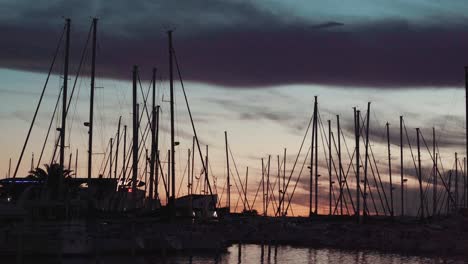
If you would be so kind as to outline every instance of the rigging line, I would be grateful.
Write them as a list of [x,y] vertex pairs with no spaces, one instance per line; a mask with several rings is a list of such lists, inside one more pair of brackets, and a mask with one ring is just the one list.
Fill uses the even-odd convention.
[[[437,172],[439,175],[442,181],[444,187],[447,192],[449,188],[448,187],[443,179],[442,175],[440,173],[438,168],[439,166],[436,167]],[[426,147],[427,149],[428,147],[428,146],[424,138],[421,133],[422,138],[424,143]],[[454,199],[451,194],[449,194],[449,198],[454,202]],[[440,164],[442,167],[443,170],[442,160],[440,159]],[[433,159],[432,155],[430,155],[431,157],[431,159]],[[436,143],[436,145],[438,149],[438,145]],[[439,156],[440,157],[440,153]]]
[[[108,159],[106,157],[108,148],[110,148],[110,141],[108,141],[108,145],[107,143],[104,154],[104,158],[102,159],[101,164],[99,169],[98,171],[100,175],[103,170],[103,166],[105,160],[106,161],[105,166],[107,166]],[[106,169],[104,166],[104,170]]]
[[255,195],[254,198],[252,205],[251,209],[252,208],[253,210],[256,200],[257,197],[261,186],[262,186],[264,178],[263,180],[263,177],[260,181]]
[[[343,188],[344,186],[345,185],[350,197],[351,197],[351,195],[349,191],[349,187],[346,180],[349,171],[350,165],[348,165],[348,171],[345,175],[343,168],[343,166],[341,166],[342,176],[343,174],[344,178],[343,182],[339,182],[339,180],[338,176],[337,176],[338,180],[339,184],[340,184],[340,188]],[[345,204],[345,207],[348,207],[347,202],[343,192],[341,193],[340,193],[339,197],[335,205],[334,212],[335,214],[338,208],[339,201],[343,200]],[[338,152],[338,150],[334,135],[333,133],[332,135],[332,139],[334,147],[336,152]],[[335,174],[337,175],[335,164],[333,162],[334,166]],[[351,160],[352,160],[354,156],[354,152],[353,155],[351,158]],[[347,211],[349,212],[350,211],[346,208]],[[344,181],[345,184],[343,184]],[[341,133],[341,128],[340,131]]]
[[180,191],[180,190],[182,187],[185,177],[187,171],[188,163],[186,163],[182,176],[182,179],[181,179],[179,187],[177,193],[177,197],[179,197]]
[[[386,210],[384,205],[382,205],[384,212],[385,215],[387,215],[387,210],[390,211],[390,205],[386,194],[385,189],[382,182],[379,170],[378,169],[377,161],[376,161],[372,146],[370,145],[368,146],[371,154],[372,160],[374,164],[375,171],[377,174],[378,179],[381,187],[385,203],[387,207]],[[378,191],[379,197],[381,200],[380,192],[378,186],[378,185],[376,182],[376,187]],[[371,165],[371,170],[373,174],[373,175],[375,179],[375,175]],[[364,120],[361,115],[360,117],[362,122],[364,122]],[[364,137],[361,132],[360,136],[363,138],[365,138]],[[381,202],[382,203],[383,203],[382,199]],[[372,164],[371,162],[369,163]]]
[[[205,165],[203,162],[203,156],[201,150],[200,145],[193,120],[191,111],[189,106],[188,99],[186,94],[184,85],[178,61],[175,50],[173,49],[172,48],[172,52],[174,56],[176,66],[180,81],[182,90],[183,91],[184,97],[189,115],[192,127],[197,145],[198,150],[202,165],[204,170],[206,170]],[[214,199],[212,190],[209,178],[206,179],[210,194],[212,198],[212,199]],[[214,206],[216,207],[216,205],[213,200]]]
[[[148,129],[150,126],[150,124],[147,124],[145,130],[145,134],[143,139],[142,137],[143,147],[141,147],[141,143],[142,144],[140,141],[139,148],[139,152],[137,162],[137,166],[139,165],[142,158],[142,156],[145,150],[146,150],[146,145],[145,147],[144,142],[146,142],[150,133],[149,134],[150,129]],[[141,174],[140,177],[141,179]]]
[[313,114],[309,121],[306,131],[303,138],[297,155],[292,169],[288,178],[288,180],[281,196],[281,198],[279,202],[278,210],[277,211],[279,215],[280,213],[281,208],[280,207],[283,202],[284,202],[285,196],[286,193],[289,186],[289,184],[295,169],[297,163],[304,144],[313,119]]
[[57,99],[52,116],[51,120],[50,120],[46,136],[41,151],[36,167],[40,167],[40,165],[47,142],[51,129],[54,119],[58,106],[60,101],[60,97],[63,89],[63,87],[61,87]]
[[[164,189],[166,193],[166,197],[169,197],[169,191],[168,187],[166,183],[165,174],[163,170],[165,169],[161,164],[160,159],[157,159],[157,161],[159,165],[160,171],[161,175],[160,176],[163,182]],[[168,156],[166,153],[166,160]]]
[[150,87],[148,87],[146,98],[144,94],[142,85],[139,73],[137,71],[137,76],[140,88],[141,94],[143,97],[143,107],[142,112],[145,112],[149,123],[151,123],[151,119],[147,108],[147,98],[149,94],[151,88],[151,84],[150,82]]
[[73,126],[75,119],[77,111],[77,109],[78,101],[81,89],[82,82],[82,78],[80,81],[80,85],[79,83],[78,88],[77,94],[75,100],[74,106],[73,113],[72,117],[71,122],[68,122],[69,127],[68,130],[69,131],[68,136],[68,144],[70,147],[71,137],[72,139]]
[[[353,201],[352,203],[352,198],[347,180],[348,174],[349,176],[349,171],[353,162],[351,162],[348,166],[347,172],[345,174],[344,169],[345,168],[341,165],[341,169],[343,177],[343,182],[340,183],[341,188],[345,187],[346,184],[346,189],[350,199],[352,207],[353,207],[353,211],[355,211]],[[349,215],[349,211],[347,201],[345,196],[345,192],[341,193],[339,197],[339,201],[342,200],[345,202],[345,206],[348,213]],[[337,145],[334,137],[332,133],[333,144],[334,142],[334,146],[336,153],[338,150]],[[353,160],[355,152],[354,150],[352,155],[349,154],[349,149],[348,151],[348,155],[351,156],[350,160]],[[341,127],[339,133],[341,134],[343,139],[344,139],[344,135],[342,130]],[[338,206],[338,202],[335,205],[335,210],[337,210]],[[335,168],[335,172],[336,174],[336,170]],[[347,149],[347,144],[346,147]]]
[[[244,193],[241,193],[245,195],[247,191],[247,185],[245,189],[244,187],[238,171],[235,159],[229,144],[228,143],[228,148],[232,159],[237,176],[240,183],[241,188],[243,192]],[[247,204],[247,206],[250,210],[252,209],[249,204],[248,200],[244,202],[248,203]]]
[[213,171],[210,160],[208,163],[209,171],[213,179],[213,184],[214,190],[216,194],[218,193],[217,188],[217,178],[219,177],[216,177],[213,173]]
[[[321,131],[321,140],[323,145],[327,144],[328,147],[328,142],[327,137],[323,135],[326,134],[325,129],[323,125],[323,121],[322,121],[320,112],[318,110],[318,119],[320,122],[321,128],[320,133]],[[349,190],[349,187],[346,180],[349,172],[350,166],[354,164],[352,161],[348,167],[348,171],[345,174],[342,166],[342,173],[344,174],[344,178],[346,185],[347,190],[351,200],[352,202],[351,194]],[[339,180],[335,162],[335,159],[332,158],[331,163],[333,166],[336,178],[339,183]],[[334,143],[335,149],[337,152],[337,148],[336,143],[334,139],[333,132],[332,135],[332,139]],[[324,155],[327,156],[327,153],[325,147],[324,150]],[[335,210],[337,210],[337,207],[338,203],[336,203],[335,206]],[[326,158],[325,160],[328,168],[328,161]],[[353,157],[352,155],[351,160],[353,160],[354,155],[354,151],[353,153]],[[361,189],[360,192],[362,196],[363,194],[362,190]],[[345,206],[347,206],[346,199],[345,200]],[[353,205],[353,211],[354,209],[354,203]],[[342,132],[343,137],[344,139],[344,135]],[[348,156],[349,154],[349,149],[348,151]],[[341,133],[342,131],[340,127]],[[325,138],[325,142],[324,144],[324,140]]]
[[308,158],[311,149],[309,146],[308,152],[307,152],[303,163],[297,179],[291,194],[289,197],[288,203],[286,208],[286,212],[287,212],[289,208],[293,197],[297,186],[299,181],[302,174],[303,169]]
[[[219,199],[217,207],[219,207],[217,208],[221,207],[221,202],[226,188],[225,188],[227,184],[227,180],[225,180],[225,183],[221,186],[223,186],[221,191],[222,191],[220,196]],[[239,200],[239,196],[237,202],[237,204]],[[235,207],[235,209],[234,212],[236,209]]]
[[[243,197],[245,193],[240,191],[236,180],[234,179],[236,178],[233,178],[236,188],[238,192],[238,194],[241,198],[239,199],[241,199],[243,203],[247,202],[249,201],[245,201],[244,197]],[[230,170],[231,174],[233,174],[232,171],[231,167]],[[249,206],[246,207],[249,209],[252,209]],[[227,183],[227,180],[226,181]],[[248,202],[247,204],[248,205]]]
[[[139,144],[140,148],[142,143],[146,140],[148,131],[149,125],[147,124],[143,133],[142,134],[141,127],[140,125],[139,128],[139,132],[141,136],[141,137]],[[126,157],[130,157],[130,153],[132,153],[133,146],[133,142],[131,140],[130,144],[130,148],[127,150]],[[139,115],[139,119],[138,123],[141,123],[141,121],[143,117],[143,115]],[[128,167],[129,163],[131,159],[128,159],[127,162],[126,166]],[[127,175],[123,175],[123,176],[126,181]],[[129,172],[128,170],[128,175],[130,175],[131,173],[131,169]],[[145,147],[146,149],[146,145],[142,145]],[[120,174],[119,177],[121,176]],[[122,172],[121,173],[122,175]]]
[[[321,136],[322,144],[326,143],[328,147],[328,143],[327,137],[323,135],[326,134],[325,129],[323,125],[323,121],[322,121],[320,112],[318,110],[318,119],[320,122],[321,128],[320,133],[321,131]],[[352,201],[351,195],[348,184],[346,180],[349,172],[350,166],[354,164],[352,161],[348,166],[348,170],[345,174],[342,166],[342,172],[344,174],[344,179],[348,193],[350,197],[351,201]],[[335,174],[335,176],[338,182],[339,182],[339,180],[335,162],[335,159],[332,158],[331,163],[333,166]],[[336,143],[334,139],[333,133],[332,132],[332,138],[334,143],[335,149],[337,152],[337,148]],[[324,155],[327,156],[327,153],[324,147]],[[325,160],[328,168],[328,161],[326,158]],[[356,152],[353,152],[353,157],[352,155],[351,160],[353,160],[354,154]],[[344,139],[344,135],[342,132],[341,127],[340,130]],[[362,190],[361,189],[360,192],[362,196],[363,194]],[[335,204],[336,210],[338,204],[339,203]],[[354,209],[354,204],[352,204],[353,206],[353,211]],[[323,142],[324,138],[325,139],[325,143]],[[349,154],[349,149],[348,151],[348,156]],[[354,165],[353,168],[354,170]]]
[[[149,132],[149,125],[147,124],[145,128],[144,132],[140,140],[139,145],[141,147],[142,142],[147,140],[148,134],[149,136],[148,130]],[[134,154],[132,151],[133,146],[133,142],[131,142],[130,145],[130,147],[128,151],[129,152],[128,155],[129,158],[126,165],[128,169],[128,167],[130,163],[130,153]],[[138,161],[137,159],[138,163],[143,152],[143,148],[140,148],[140,153],[137,153],[138,157]],[[129,177],[132,171],[133,165],[133,164],[132,165],[128,171],[128,175]],[[127,175],[123,175],[124,179],[124,183],[127,179]]]
[[355,152],[356,154],[356,149],[353,150],[353,154],[351,156],[347,143],[346,138],[345,136],[342,128],[340,128],[340,132],[346,149],[348,156],[349,158],[350,156],[350,162],[347,169],[346,174],[344,171],[343,165],[342,168],[343,178],[345,183],[350,202],[354,212],[356,211],[352,197],[350,189],[348,183],[347,179],[351,168],[352,166],[353,170],[354,171],[355,171],[354,166],[354,161],[353,163]]
[[[85,56],[91,33],[92,28],[92,24],[88,32],[87,39],[85,43],[84,49],[81,56],[79,65],[77,71],[72,89],[70,94],[70,98],[68,100],[67,104],[67,108],[65,112],[65,117],[67,117],[69,108],[71,104],[73,97],[78,78],[79,78],[81,71],[82,66]],[[59,144],[60,138],[60,134],[57,138],[57,142],[54,146],[53,157],[52,155],[51,164],[55,158],[56,152]]]
[[52,60],[46,80],[41,93],[40,98],[31,122],[25,141],[13,175],[13,178],[16,178],[17,173],[22,160],[23,155],[27,145],[33,127],[40,107],[43,97],[53,69],[59,50],[65,32],[66,26],[65,24],[61,34]]

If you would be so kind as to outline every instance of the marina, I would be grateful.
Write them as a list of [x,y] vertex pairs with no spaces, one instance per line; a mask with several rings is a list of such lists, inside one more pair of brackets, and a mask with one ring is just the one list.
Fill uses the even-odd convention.
[[[422,127],[417,117],[395,108],[385,109],[398,124],[382,119],[377,105],[370,101],[363,107],[355,105],[342,114],[323,106],[320,93],[306,98],[308,105],[297,105],[304,117],[294,128],[295,147],[284,147],[280,130],[247,136],[203,119],[223,113],[209,110],[206,116],[197,110],[210,102],[205,98],[192,101],[199,91],[189,90],[193,82],[185,82],[184,58],[192,55],[185,50],[178,54],[178,30],[164,30],[164,70],[156,64],[149,69],[136,64],[124,65],[128,73],[125,77],[128,93],[119,98],[119,105],[110,107],[111,121],[103,119],[102,104],[107,100],[100,91],[101,57],[113,44],[99,41],[108,37],[100,28],[101,18],[93,17],[87,33],[75,40],[72,19],[65,18],[49,67],[42,65],[48,71],[28,126],[23,144],[10,152],[19,152],[17,158],[9,158],[7,174],[0,181],[0,257],[12,263],[82,263],[88,261],[99,263],[337,263],[463,263],[468,260],[468,175],[467,171],[468,131],[468,66],[459,71],[465,82],[464,120],[458,122],[450,137],[445,127]],[[217,146],[210,145],[211,135],[200,127],[200,122],[223,137]],[[292,116],[279,117],[281,110],[263,113],[265,119],[289,121]],[[249,146],[256,140],[266,140],[275,153]],[[239,144],[237,138],[241,138],[241,148],[252,148],[256,155],[238,155]],[[235,107],[237,102],[219,99],[216,103],[226,108]],[[257,123],[259,130],[263,129],[261,120],[244,113],[243,118]],[[50,93],[51,79],[59,79],[59,90]],[[342,23],[326,23],[316,28],[342,27]],[[89,91],[89,97],[79,96],[82,86]],[[74,43],[86,41],[79,53]],[[86,113],[86,117],[77,115],[77,108]],[[449,114],[444,116],[448,121],[455,116]],[[440,104],[430,106],[437,112]],[[286,91],[280,97],[288,100]]]

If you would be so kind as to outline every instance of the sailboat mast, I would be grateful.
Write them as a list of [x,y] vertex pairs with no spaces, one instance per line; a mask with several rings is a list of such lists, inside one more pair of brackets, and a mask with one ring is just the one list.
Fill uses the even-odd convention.
[[[465,112],[466,110],[465,115],[466,121],[465,126],[466,132],[465,130],[466,141],[466,145],[465,143],[466,150],[465,155],[468,156],[468,66],[465,66]],[[468,195],[465,197],[467,205],[468,205]],[[465,187],[468,193],[468,183]]]
[[8,178],[12,177],[11,176],[11,157],[9,160],[8,174]]
[[[67,100],[68,81],[69,59],[70,37],[70,27],[71,21],[68,17],[66,20],[66,44],[65,48],[64,71],[64,75],[62,101],[62,119],[60,131],[60,169],[63,174],[64,168],[64,160],[65,140],[66,122]],[[60,197],[62,192],[61,190],[62,186],[63,177],[59,177],[59,183]]]
[[119,149],[120,141],[120,136],[121,120],[121,116],[119,117],[118,126],[117,135],[116,144],[115,159],[114,178],[117,179],[118,160]]
[[93,127],[94,101],[95,79],[95,68],[96,50],[97,18],[93,18],[92,26],[93,26],[92,50],[91,72],[90,103],[89,122],[88,127],[89,125],[88,132],[88,163],[87,174],[89,180],[92,176],[92,166],[93,144]]
[[400,186],[401,194],[401,216],[404,216],[404,186],[403,159],[403,116],[400,116],[400,180],[401,188]]
[[418,162],[418,176],[419,188],[420,198],[421,222],[424,218],[424,206],[423,202],[424,197],[423,197],[422,178],[421,163],[420,144],[420,129],[418,128],[416,128],[417,138],[417,142]]
[[126,150],[127,142],[126,144],[127,136],[127,125],[124,125],[123,143],[123,152],[122,175],[122,179],[125,179],[126,177],[126,170],[127,166],[126,161]]
[[248,206],[247,198],[247,194],[248,190],[247,186],[248,182],[248,166],[246,169],[245,187],[244,196],[244,211],[246,211],[246,203]]
[[159,115],[160,107],[158,104],[156,107],[156,122],[155,143],[154,148],[155,146],[155,176],[154,178],[155,184],[154,190],[155,188],[155,194],[154,198],[158,199],[159,201],[159,193],[158,189],[159,183],[159,167],[160,161],[159,142]]
[[388,157],[389,175],[390,193],[391,207],[390,214],[393,219],[394,216],[394,212],[393,193],[392,174],[391,158],[390,139],[389,128],[389,124],[387,121],[386,125],[387,137]]
[[150,164],[150,169],[149,190],[149,200],[151,201],[153,200],[154,178],[155,159],[156,157],[155,139],[156,133],[156,108],[155,104],[156,92],[156,68],[153,68],[152,77],[152,83],[153,87],[152,92],[152,110],[151,139],[151,143]]
[[228,146],[227,131],[224,132],[225,136],[225,140],[226,156],[227,174],[227,204],[228,212],[230,212],[230,175],[229,159],[228,150]]
[[313,193],[313,175],[314,155],[314,137],[316,130],[316,121],[315,123],[316,117],[316,112],[317,96],[314,96],[314,105],[313,120],[311,138],[311,147],[310,166],[310,171],[309,190],[309,216],[313,215],[312,214]]
[[341,154],[341,136],[340,119],[338,114],[337,117],[337,133],[338,149],[338,153],[339,173],[339,180],[340,192],[339,196],[340,208],[340,215],[343,215],[343,182]]
[[[318,117],[317,119],[318,113],[318,106],[317,97],[315,97],[314,115],[315,131],[315,150],[314,160],[315,168],[314,166],[315,172],[315,214],[318,215],[318,176],[319,178],[318,171],[318,129],[319,131],[318,124]],[[312,148],[311,151],[314,151]],[[285,214],[287,213],[286,211]]]
[[268,158],[267,176],[266,189],[267,187],[266,196],[265,214],[267,217],[268,213],[268,206],[270,198],[269,190],[270,188],[270,167],[271,155],[269,155]]
[[138,118],[139,114],[137,104],[137,74],[138,68],[135,64],[133,67],[133,87],[132,92],[133,124],[133,132],[132,157],[133,161],[132,166],[132,186],[133,198],[136,199],[137,184],[136,186],[138,174],[138,137]]
[[112,160],[113,144],[113,138],[110,138],[110,144],[109,161],[109,179],[113,178],[112,177],[112,167],[113,169]]
[[432,214],[434,218],[436,214],[437,204],[437,168],[436,161],[437,163],[436,150],[436,144],[435,129],[433,126],[433,154],[432,152],[433,158],[433,197]]
[[75,162],[75,178],[77,177],[78,171],[78,164],[77,166],[78,162],[78,149],[76,149]]
[[[367,106],[366,125],[366,132],[365,151],[364,180],[363,201],[363,217],[366,218],[367,216],[368,211],[367,204],[367,193],[368,173],[368,163],[369,157],[368,153],[369,143],[369,134],[370,114],[370,103],[369,101]],[[360,115],[356,118],[361,119]],[[358,132],[360,137],[360,129]]]
[[332,215],[332,163],[331,144],[332,133],[331,128],[331,120],[328,120],[328,162],[328,166],[329,186],[329,215]]
[[172,35],[172,31],[170,30],[168,31],[169,57],[169,66],[170,88],[170,115],[171,137],[171,162],[172,160],[171,167],[171,179],[172,177],[171,184],[172,182],[171,189],[171,198],[170,202],[172,206],[172,215],[175,216],[175,151],[174,128],[174,96],[173,73],[173,58]]
[[355,125],[356,155],[356,205],[357,203],[356,210],[356,214],[355,212],[357,222],[360,223],[360,170],[360,119],[360,110],[356,110],[356,108],[354,108],[355,114]]

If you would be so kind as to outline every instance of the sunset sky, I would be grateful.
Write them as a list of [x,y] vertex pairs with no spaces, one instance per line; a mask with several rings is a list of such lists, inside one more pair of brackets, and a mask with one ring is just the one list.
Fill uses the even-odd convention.
[[[228,131],[229,141],[242,181],[249,166],[249,196],[253,199],[261,177],[261,159],[272,155],[271,177],[277,178],[277,158],[287,148],[287,177],[290,172],[313,111],[314,94],[318,96],[320,115],[326,130],[326,120],[332,119],[332,130],[336,133],[336,115],[340,115],[349,150],[353,151],[353,107],[357,107],[365,115],[367,102],[371,102],[370,140],[383,181],[388,183],[388,168],[385,123],[390,123],[392,163],[396,196],[395,209],[399,211],[399,116],[403,114],[415,151],[415,127],[420,127],[428,144],[432,144],[432,127],[435,127],[439,149],[445,172],[454,166],[454,152],[458,152],[460,158],[465,157],[465,111],[464,66],[468,64],[467,1],[442,2],[433,0],[397,1],[369,0],[341,1],[331,0],[313,4],[306,0],[206,1],[70,1],[56,0],[32,4],[28,1],[0,1],[0,31],[4,37],[0,43],[0,125],[2,132],[0,139],[0,177],[7,175],[9,157],[14,169],[48,71],[66,17],[72,18],[71,51],[71,71],[76,71],[93,17],[98,17],[97,85],[95,111],[95,153],[104,153],[110,137],[115,136],[119,115],[128,127],[128,143],[131,135],[131,69],[138,64],[144,91],[148,88],[152,67],[158,67],[158,104],[162,105],[161,159],[165,160],[169,141],[169,104],[168,78],[167,29],[174,29],[174,46],[203,150],[209,145],[210,171],[216,178],[219,195],[225,185],[226,163],[224,144],[224,131]],[[86,69],[77,82],[76,91],[68,118],[66,159],[70,153],[79,150],[78,176],[86,177],[87,128],[82,125],[88,118],[90,83],[89,73],[90,49],[85,59]],[[62,81],[63,48],[59,55],[24,158],[18,176],[27,176],[33,152],[37,161]],[[180,83],[176,79],[176,140],[181,142],[176,151],[177,190],[184,173],[188,149],[192,144],[192,133]],[[306,214],[308,201],[308,172],[306,164],[293,199],[294,215]],[[323,145],[319,134],[320,191],[322,210],[328,212],[328,175]],[[410,200],[416,200],[416,176],[409,149],[405,147],[405,176],[408,180]],[[310,143],[310,133],[287,191],[292,191]],[[429,178],[432,162],[425,147],[422,152],[423,176]],[[56,127],[60,125],[58,117],[48,143],[42,164],[50,161]],[[93,173],[99,175],[103,155],[95,154]],[[233,204],[237,202],[237,191],[233,182]],[[343,153],[344,168],[348,168],[349,157]],[[200,172],[200,161],[197,155],[196,171]],[[187,193],[184,182],[179,195]],[[256,208],[261,209],[261,200],[257,197]],[[69,87],[73,86],[75,75],[71,75]],[[408,206],[414,210],[418,205],[409,202]]]

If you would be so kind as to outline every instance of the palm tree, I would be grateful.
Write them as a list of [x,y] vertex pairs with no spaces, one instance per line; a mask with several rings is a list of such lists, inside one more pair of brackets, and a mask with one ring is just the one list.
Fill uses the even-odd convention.
[[42,181],[46,181],[46,186],[49,191],[51,199],[56,200],[58,196],[60,189],[60,183],[63,182],[63,179],[71,177],[72,170],[68,170],[66,169],[62,170],[59,164],[55,163],[50,165],[45,163],[45,170],[38,167],[30,172],[29,178],[37,179]]

